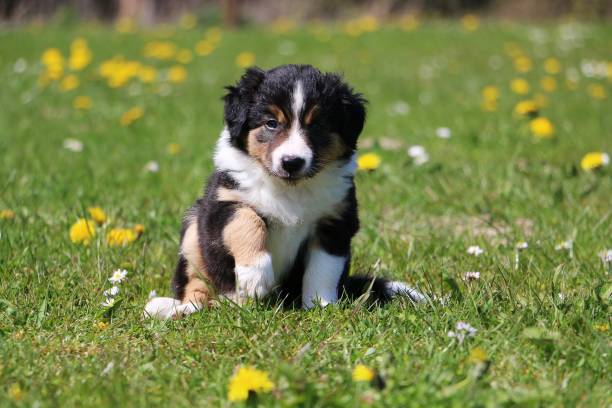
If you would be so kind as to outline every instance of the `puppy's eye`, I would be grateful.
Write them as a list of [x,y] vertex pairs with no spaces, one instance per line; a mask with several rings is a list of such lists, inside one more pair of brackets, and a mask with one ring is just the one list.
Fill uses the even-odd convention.
[[276,130],[278,126],[278,121],[274,120],[275,119],[270,119],[265,122],[265,127],[270,130]]

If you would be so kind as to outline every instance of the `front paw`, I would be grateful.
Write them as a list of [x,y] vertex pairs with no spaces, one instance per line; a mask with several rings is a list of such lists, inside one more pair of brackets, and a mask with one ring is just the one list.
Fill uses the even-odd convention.
[[183,304],[178,300],[173,298],[163,297],[157,297],[150,300],[146,305],[143,314],[145,318],[153,318],[161,320],[177,319],[185,315],[192,314],[199,309],[194,304],[188,303]]
[[240,298],[262,298],[271,292],[275,285],[275,279],[272,267],[272,260],[270,254],[264,254],[252,265],[247,266],[237,265],[235,269],[237,284],[237,293]]

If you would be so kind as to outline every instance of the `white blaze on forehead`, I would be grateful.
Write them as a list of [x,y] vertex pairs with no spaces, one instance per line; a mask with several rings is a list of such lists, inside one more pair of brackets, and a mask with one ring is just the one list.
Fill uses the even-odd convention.
[[275,149],[272,154],[272,163],[274,171],[278,172],[282,171],[282,158],[289,156],[298,157],[305,160],[304,169],[308,169],[311,164],[313,156],[312,150],[306,141],[301,127],[299,118],[305,104],[303,88],[301,81],[297,81],[293,90],[292,101],[292,110],[293,116],[288,138]]

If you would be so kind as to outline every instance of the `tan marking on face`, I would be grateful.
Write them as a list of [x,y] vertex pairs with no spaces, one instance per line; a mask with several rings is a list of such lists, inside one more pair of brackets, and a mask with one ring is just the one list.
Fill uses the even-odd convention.
[[268,143],[264,142],[261,142],[257,139],[259,134],[264,130],[262,125],[260,127],[250,130],[248,135],[247,142],[247,150],[249,155],[264,164],[268,161],[267,157],[268,157],[267,151],[268,147]]
[[217,190],[217,200],[220,201],[226,201],[241,202],[242,200],[240,194],[235,190],[230,189],[222,187]]
[[260,258],[265,249],[267,228],[262,218],[257,215],[255,211],[247,207],[238,208],[231,220],[224,229],[223,234],[223,240],[230,253],[234,258],[237,265],[247,266],[252,265]]
[[310,108],[310,109],[306,114],[304,119],[304,123],[307,125],[309,125],[311,124],[314,117],[318,111],[318,105],[315,105]]
[[278,106],[274,105],[271,105],[267,107],[270,112],[280,124],[284,125],[288,122],[284,113]]
[[347,153],[347,147],[341,138],[337,133],[332,133],[328,136],[330,137],[330,142],[323,150],[319,152],[319,160],[322,165],[328,164],[338,159],[343,156]]
[[184,303],[192,303],[200,307],[209,303],[211,291],[209,286],[206,282],[208,278],[207,272],[202,255],[199,243],[198,228],[197,220],[193,218],[185,233],[181,245],[181,253],[187,261],[186,274],[188,278],[188,282],[185,286],[184,291],[184,295],[180,302]]

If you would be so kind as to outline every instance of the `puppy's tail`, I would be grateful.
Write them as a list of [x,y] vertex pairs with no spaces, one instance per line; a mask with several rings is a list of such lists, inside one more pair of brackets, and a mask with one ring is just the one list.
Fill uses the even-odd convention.
[[404,297],[415,303],[425,302],[426,296],[403,282],[399,281],[393,281],[382,278],[368,276],[358,275],[356,276],[349,276],[342,281],[340,285],[340,295],[346,296],[350,299],[364,298],[369,301],[383,304],[397,297]]

